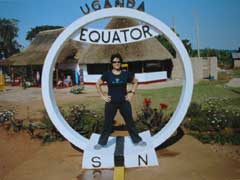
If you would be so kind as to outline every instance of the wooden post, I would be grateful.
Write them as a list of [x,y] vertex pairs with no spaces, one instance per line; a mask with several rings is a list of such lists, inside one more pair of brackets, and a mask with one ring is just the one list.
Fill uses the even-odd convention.
[[0,91],[4,90],[5,86],[5,78],[4,74],[0,74]]
[[14,81],[14,69],[15,68],[11,67],[11,78],[12,84],[16,83]]
[[36,78],[34,74],[32,65],[30,65],[31,76],[33,80],[34,82]]

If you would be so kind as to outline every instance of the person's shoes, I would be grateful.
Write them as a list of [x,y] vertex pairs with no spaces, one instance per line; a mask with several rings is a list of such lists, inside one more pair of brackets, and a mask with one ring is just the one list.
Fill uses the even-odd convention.
[[94,145],[94,149],[96,150],[100,150],[103,146],[99,144],[95,144],[97,145]]
[[143,147],[147,146],[147,143],[145,141],[141,140],[140,142],[136,143],[136,145]]

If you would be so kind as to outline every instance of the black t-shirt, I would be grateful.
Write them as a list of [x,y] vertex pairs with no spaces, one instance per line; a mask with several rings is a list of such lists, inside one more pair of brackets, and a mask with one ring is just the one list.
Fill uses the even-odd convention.
[[130,72],[126,71],[120,71],[122,72],[118,75],[113,74],[112,71],[107,71],[109,72],[104,72],[102,76],[101,77],[102,80],[107,82],[108,88],[108,95],[111,96],[111,102],[118,103],[125,101],[125,97],[127,94],[127,83],[128,83],[132,82],[134,78],[134,74]]

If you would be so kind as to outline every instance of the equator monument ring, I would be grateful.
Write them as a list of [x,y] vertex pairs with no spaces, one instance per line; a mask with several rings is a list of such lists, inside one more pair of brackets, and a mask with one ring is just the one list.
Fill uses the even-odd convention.
[[53,85],[52,81],[53,77],[53,70],[58,56],[63,47],[65,40],[73,39],[79,30],[86,25],[101,19],[113,17],[124,17],[136,19],[153,27],[158,31],[165,35],[172,44],[180,57],[184,70],[185,81],[183,81],[183,86],[180,99],[176,109],[168,123],[164,127],[164,128],[153,136],[151,136],[149,132],[144,132],[140,134],[145,141],[147,141],[147,147],[135,147],[131,143],[129,137],[126,137],[125,146],[128,146],[123,151],[125,159],[125,167],[135,167],[159,165],[156,157],[155,148],[157,147],[169,138],[176,130],[182,121],[186,113],[191,100],[193,89],[193,76],[191,62],[188,54],[182,42],[170,28],[162,22],[156,18],[143,12],[126,8],[109,8],[107,9],[103,9],[89,14],[78,19],[65,29],[58,37],[53,44],[48,53],[44,63],[42,75],[42,94],[44,105],[51,120],[61,134],[70,142],[84,151],[83,163],[83,167],[88,169],[95,168],[110,168],[114,167],[114,161],[113,157],[116,141],[114,137],[108,139],[114,143],[110,146],[98,151],[94,150],[93,147],[98,136],[97,134],[93,134],[90,139],[85,138],[70,127],[61,114],[57,106],[53,91]]

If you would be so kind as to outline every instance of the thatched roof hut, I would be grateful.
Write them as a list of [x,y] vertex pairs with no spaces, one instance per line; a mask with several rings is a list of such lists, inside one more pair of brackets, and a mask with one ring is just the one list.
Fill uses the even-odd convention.
[[[38,34],[28,48],[22,52],[12,56],[8,58],[7,62],[11,65],[16,66],[37,65],[43,65],[46,56],[49,50],[53,43],[59,35],[64,29],[62,28],[60,29],[43,31]],[[82,45],[78,42],[70,40],[65,43],[65,45],[60,54],[57,61],[60,63],[68,63],[65,61],[69,60],[74,61],[74,57],[77,51],[82,48]],[[77,62],[76,59],[75,62]]]
[[[172,59],[172,56],[164,46],[155,38],[151,38],[144,41],[136,42],[127,44],[115,45],[100,45],[92,44],[90,45],[80,54],[79,59],[79,64],[100,64],[109,63],[109,59],[111,55],[117,52],[121,54],[125,62],[145,61],[152,60],[161,60]],[[125,28],[139,25],[140,23],[135,20],[127,18],[113,18],[110,22],[106,27],[105,29],[114,29]]]

